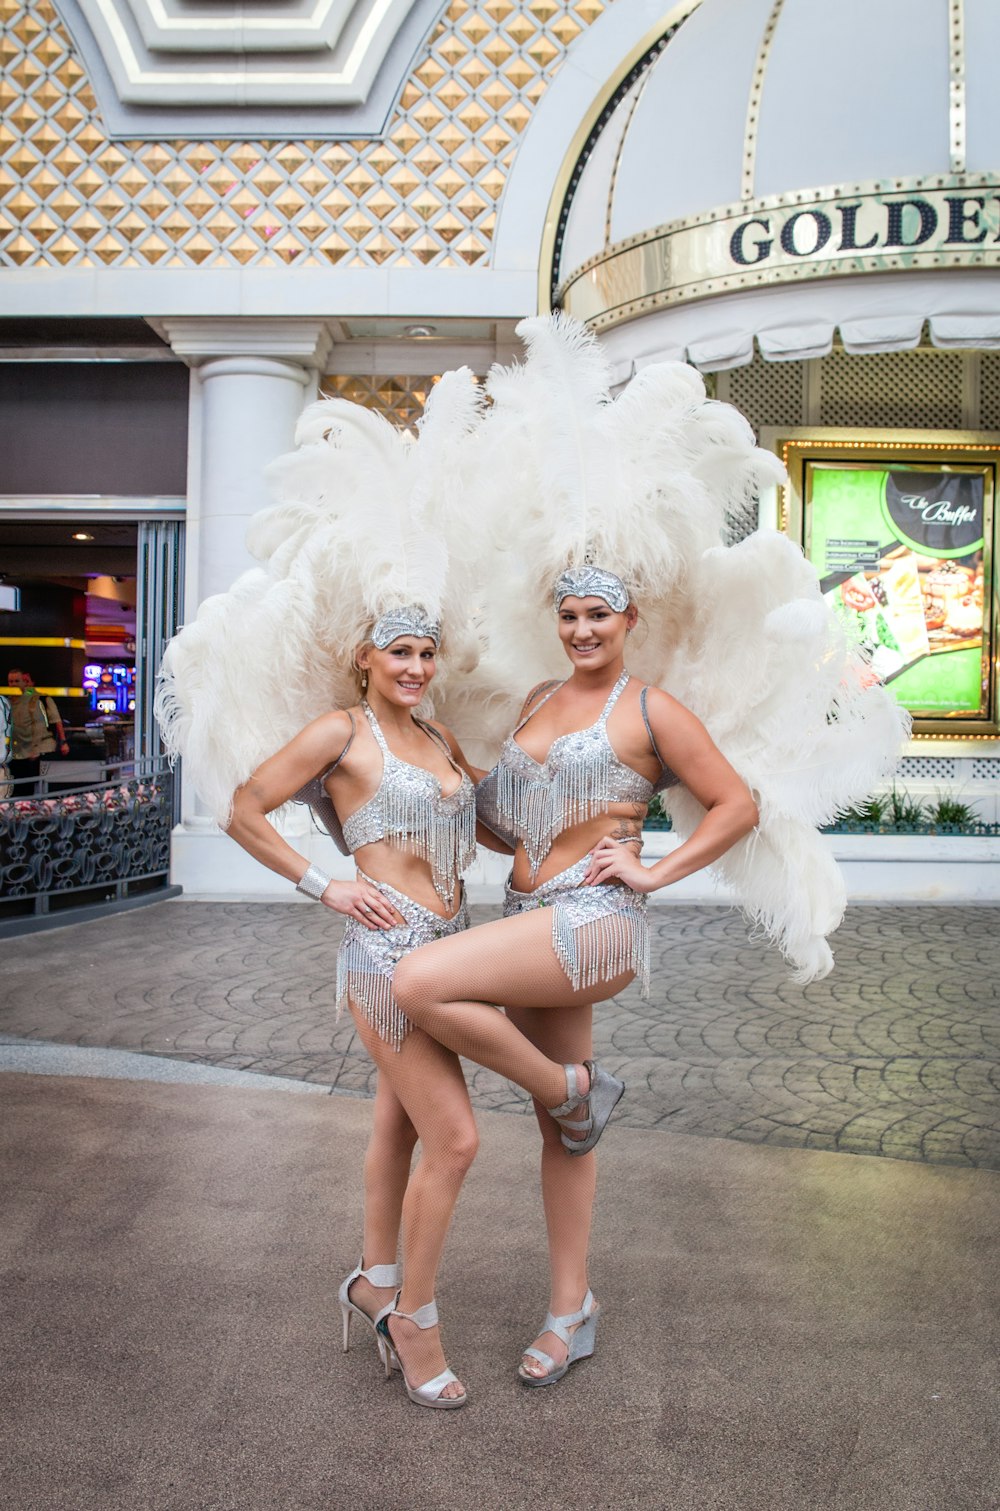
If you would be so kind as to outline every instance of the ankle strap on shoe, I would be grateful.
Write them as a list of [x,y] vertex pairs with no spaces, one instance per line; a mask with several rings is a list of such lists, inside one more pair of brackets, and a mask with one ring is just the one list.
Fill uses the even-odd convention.
[[592,1291],[588,1288],[579,1311],[557,1317],[550,1313],[547,1314],[542,1331],[554,1333],[564,1344],[569,1345],[571,1338],[568,1329],[587,1320],[594,1309],[594,1299]]
[[366,1269],[359,1266],[357,1274],[364,1278],[375,1288],[398,1288],[400,1284],[399,1267],[398,1263],[390,1265],[375,1265]]
[[585,1098],[579,1091],[577,1072],[574,1064],[567,1064],[563,1066],[566,1077],[567,1093],[567,1099],[559,1106],[547,1109],[550,1115],[557,1119],[575,1110]]
[[420,1307],[412,1314],[403,1313],[397,1309],[392,1314],[405,1320],[410,1320],[421,1330],[427,1330],[438,1325],[439,1321],[439,1316],[435,1300]]

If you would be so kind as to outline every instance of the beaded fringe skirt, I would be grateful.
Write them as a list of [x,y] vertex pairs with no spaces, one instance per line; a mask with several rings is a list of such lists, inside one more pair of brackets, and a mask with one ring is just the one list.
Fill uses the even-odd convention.
[[638,977],[643,998],[649,994],[650,960],[649,931],[646,897],[619,882],[585,887],[580,885],[589,865],[589,855],[530,892],[520,892],[507,884],[504,905],[505,918],[541,907],[551,908],[553,947],[575,991],[631,971]]
[[359,876],[384,895],[407,922],[384,931],[368,929],[356,919],[348,919],[342,944],[338,953],[336,988],[338,1016],[350,1001],[357,1006],[380,1037],[398,1051],[411,1025],[396,1002],[392,990],[392,978],[397,964],[406,955],[421,945],[465,930],[469,925],[468,907],[464,896],[452,918],[443,918],[382,881],[376,881],[359,871]]

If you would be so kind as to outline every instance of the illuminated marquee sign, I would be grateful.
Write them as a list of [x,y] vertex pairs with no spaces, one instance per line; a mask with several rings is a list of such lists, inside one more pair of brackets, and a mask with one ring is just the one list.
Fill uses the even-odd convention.
[[1000,265],[1000,178],[963,175],[961,179],[908,180],[829,191],[806,191],[724,209],[664,227],[611,248],[572,274],[559,293],[565,310],[600,327],[645,310],[741,289],[808,277],[941,267]]

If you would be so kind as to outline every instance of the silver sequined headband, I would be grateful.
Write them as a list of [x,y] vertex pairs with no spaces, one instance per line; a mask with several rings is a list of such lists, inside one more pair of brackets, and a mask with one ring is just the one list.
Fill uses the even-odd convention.
[[630,595],[623,581],[615,574],[595,566],[586,565],[568,569],[557,579],[554,589],[554,606],[557,610],[566,596],[589,597],[593,596],[603,599],[614,612],[624,613],[630,601]]
[[386,612],[377,619],[372,631],[371,639],[376,649],[383,650],[394,640],[405,635],[431,638],[436,646],[440,646],[441,632],[440,622],[431,619],[419,605],[406,605]]

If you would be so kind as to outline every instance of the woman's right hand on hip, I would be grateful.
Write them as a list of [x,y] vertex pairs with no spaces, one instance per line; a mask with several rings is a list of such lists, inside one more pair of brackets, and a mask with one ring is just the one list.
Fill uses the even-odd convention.
[[342,881],[334,880],[329,883],[321,899],[324,905],[335,911],[360,922],[370,929],[375,930],[395,927],[401,920],[391,904],[376,888],[363,881]]

